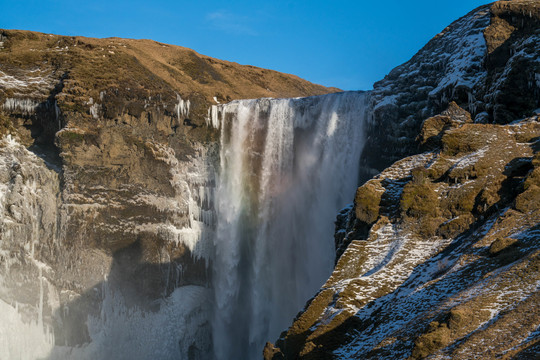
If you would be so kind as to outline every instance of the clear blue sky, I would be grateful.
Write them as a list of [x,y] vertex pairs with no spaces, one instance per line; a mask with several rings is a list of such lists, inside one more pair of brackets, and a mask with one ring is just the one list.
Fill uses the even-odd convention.
[[368,89],[394,67],[408,60],[430,39],[453,21],[476,7],[489,2],[484,0],[388,0],[384,1],[342,0],[283,1],[279,0],[232,0],[228,1],[202,0],[133,0],[129,1],[101,0],[74,1],[70,0],[0,0],[0,28],[23,29],[57,34],[102,37],[144,38],[191,48],[202,54],[243,64],[248,64],[294,74],[313,82],[346,90]]

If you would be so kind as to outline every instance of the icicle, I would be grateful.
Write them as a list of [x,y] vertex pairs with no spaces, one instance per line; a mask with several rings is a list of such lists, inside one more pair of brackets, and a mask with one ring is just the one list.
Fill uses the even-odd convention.
[[208,110],[208,114],[206,120],[206,124],[207,126],[211,126],[216,129],[220,129],[220,122],[219,117],[221,108],[226,108],[226,105],[212,105]]
[[188,100],[184,101],[181,97],[180,95],[177,95],[178,104],[175,105],[175,112],[177,113],[177,117],[180,121],[180,119],[185,119],[189,117],[190,107],[190,100]]
[[3,108],[8,111],[20,111],[24,114],[33,114],[39,105],[39,102],[35,100],[26,98],[22,99],[16,98],[7,98],[4,103]]

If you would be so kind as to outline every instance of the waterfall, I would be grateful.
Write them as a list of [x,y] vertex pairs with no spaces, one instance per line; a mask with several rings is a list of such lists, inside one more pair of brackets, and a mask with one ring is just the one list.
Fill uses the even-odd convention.
[[[0,345],[0,358],[64,360],[71,359],[209,359],[253,359],[260,359],[265,342],[275,340],[331,274],[335,255],[333,240],[335,215],[350,200],[356,188],[360,154],[363,143],[367,95],[359,91],[304,98],[243,100],[212,106],[208,123],[220,128],[219,169],[213,169],[218,159],[218,146],[200,149],[186,161],[179,161],[171,148],[157,143],[153,145],[154,156],[169,165],[175,195],[169,197],[138,194],[137,199],[161,211],[169,210],[171,217],[154,224],[133,222],[133,228],[155,233],[171,243],[183,244],[196,259],[204,259],[212,274],[212,284],[179,284],[171,293],[153,301],[151,309],[130,305],[110,280],[115,259],[98,253],[93,267],[103,266],[103,281],[98,277],[80,294],[57,287],[56,273],[76,252],[59,253],[59,263],[45,264],[47,246],[57,246],[64,228],[56,220],[63,215],[59,195],[61,188],[59,174],[47,167],[45,162],[9,136],[0,141]],[[87,330],[88,342],[75,346],[66,340],[72,328],[79,328]],[[87,309],[82,302],[91,295],[96,308]],[[186,223],[170,221],[183,215],[187,216]],[[81,205],[81,212],[94,205],[90,201]],[[76,259],[73,272],[84,264]],[[81,325],[77,321],[77,311],[81,312]]]
[[208,122],[221,127],[220,175],[217,190],[217,226],[215,239],[213,339],[215,356],[219,359],[259,359],[265,342],[276,339],[281,331],[287,328],[297,312],[301,310],[307,300],[314,295],[331,273],[335,255],[333,240],[335,214],[352,198],[356,187],[360,153],[362,149],[367,95],[361,92],[346,92],[337,94],[291,99],[263,99],[234,101],[228,104],[213,106]]

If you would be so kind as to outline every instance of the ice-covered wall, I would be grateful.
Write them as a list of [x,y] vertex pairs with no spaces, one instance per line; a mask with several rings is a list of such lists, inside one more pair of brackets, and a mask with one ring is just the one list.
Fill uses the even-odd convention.
[[2,359],[31,359],[42,358],[47,355],[54,345],[53,324],[55,320],[54,313],[58,306],[58,291],[50,280],[54,276],[52,268],[44,263],[44,255],[53,253],[57,232],[57,205],[59,189],[59,178],[57,173],[46,166],[45,162],[29,151],[9,135],[0,140],[0,354]]
[[[102,250],[72,247],[72,240],[65,232],[65,224],[74,213],[73,207],[78,206],[90,214],[92,207],[85,203],[66,207],[61,200],[60,176],[57,169],[50,169],[45,162],[8,135],[0,141],[0,359],[144,359],[209,358],[211,349],[209,322],[211,291],[207,286],[183,285],[181,281],[184,269],[178,267],[171,278],[171,294],[156,294],[157,299],[150,306],[133,306],[109,278],[119,261]],[[215,216],[213,206],[215,177],[212,166],[208,162],[208,149],[200,149],[188,161],[178,162],[171,148],[154,145],[162,160],[170,166],[171,180],[177,196],[168,198],[139,194],[136,200],[151,204],[169,215],[189,213],[188,221],[180,228],[173,221],[153,224],[132,223],[135,232],[154,232],[164,239],[188,248],[194,257],[210,261]],[[87,342],[75,345],[67,340],[75,338],[73,332],[86,334]],[[102,200],[94,199],[93,208],[100,208]],[[163,249],[164,262],[171,261]],[[164,270],[174,264],[163,264]],[[132,281],[147,281],[142,278]],[[90,222],[86,226],[97,226]],[[163,276],[170,276],[168,270]]]

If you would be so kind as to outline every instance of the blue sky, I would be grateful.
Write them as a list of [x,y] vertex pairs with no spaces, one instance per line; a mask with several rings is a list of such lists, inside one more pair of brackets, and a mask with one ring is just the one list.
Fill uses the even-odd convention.
[[484,0],[443,0],[327,1],[316,0],[306,1],[257,0],[203,1],[140,0],[124,1],[105,0],[84,1],[62,0],[0,0],[0,28],[21,29],[66,35],[79,35],[93,37],[109,37],[142,38],[189,47],[202,54],[222,59],[276,70],[297,75],[310,81],[328,86],[335,86],[345,90],[370,89],[375,81],[379,80],[393,68],[409,59],[430,39],[453,21],[476,7],[489,2]]

